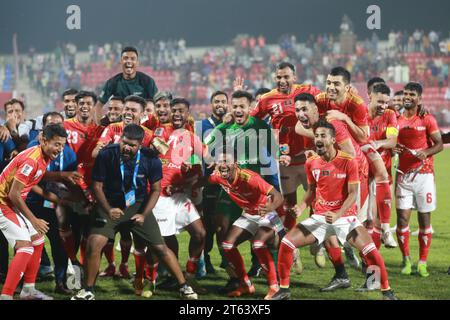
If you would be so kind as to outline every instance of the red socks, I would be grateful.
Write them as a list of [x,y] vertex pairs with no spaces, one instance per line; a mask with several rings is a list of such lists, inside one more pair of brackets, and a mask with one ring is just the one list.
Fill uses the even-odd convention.
[[432,230],[431,226],[426,229],[421,229],[420,228],[418,237],[419,243],[419,251],[420,261],[422,262],[426,262],[427,260],[429,249],[431,245],[432,235]]
[[19,248],[11,261],[8,269],[7,276],[5,283],[2,290],[3,295],[13,296],[14,292],[32,257],[34,253],[34,247],[23,247]]
[[290,283],[290,273],[294,258],[294,252],[296,247],[290,240],[286,235],[282,240],[281,243],[278,256],[278,268],[280,280],[280,287],[288,288]]
[[344,263],[340,247],[335,248],[333,247],[326,247],[327,252],[329,256],[329,258],[332,263],[334,267],[339,266],[344,264]]
[[274,261],[272,256],[270,252],[267,248],[264,242],[260,241],[253,241],[252,246],[253,250],[258,259],[261,266],[266,272],[267,276],[267,281],[269,286],[278,285],[277,277],[276,272]]
[[403,257],[410,257],[409,246],[410,231],[409,226],[408,226],[400,230],[397,226],[396,235],[397,233],[397,238],[400,250],[401,250]]
[[195,272],[196,272],[199,259],[200,258],[190,257],[189,258],[186,264],[186,272],[190,274],[195,274]]
[[388,181],[384,182],[376,183],[376,201],[380,220],[381,224],[389,224],[391,215],[391,192],[390,185]]
[[364,256],[366,261],[369,268],[376,265],[378,272],[374,275],[379,277],[380,284],[381,286],[381,290],[389,290],[390,288],[388,280],[388,277],[383,258],[381,256],[374,243],[369,243],[364,247],[362,251],[362,255]]
[[144,275],[144,271],[146,262],[145,251],[136,250],[135,248],[134,252],[135,264],[136,272],[136,276],[134,276],[138,279],[143,279]]
[[237,248],[234,247],[233,244],[224,241],[223,243],[222,241],[222,247],[224,251],[224,254],[230,265],[234,270],[236,274],[236,275],[241,281],[248,282],[248,277],[245,268],[244,262]]
[[374,243],[377,249],[379,250],[381,246],[381,236],[382,230],[376,227],[374,227],[371,236]]
[[24,275],[24,284],[35,284],[40,265],[41,257],[45,241],[45,237],[42,237],[35,240],[32,243],[34,251],[26,267]]

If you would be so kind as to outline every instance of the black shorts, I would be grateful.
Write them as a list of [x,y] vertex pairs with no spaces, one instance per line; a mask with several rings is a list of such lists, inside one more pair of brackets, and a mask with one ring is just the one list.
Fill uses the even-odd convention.
[[116,232],[128,230],[132,232],[134,236],[138,237],[144,241],[146,245],[161,245],[165,244],[160,232],[158,224],[153,214],[149,214],[145,219],[143,225],[141,226],[132,221],[131,217],[137,213],[142,211],[140,210],[143,204],[142,201],[137,201],[134,205],[129,207],[124,210],[124,215],[120,218],[116,220],[112,220],[106,212],[98,205],[94,209],[91,224],[92,225],[91,234],[99,234],[105,236],[110,240],[114,240]]

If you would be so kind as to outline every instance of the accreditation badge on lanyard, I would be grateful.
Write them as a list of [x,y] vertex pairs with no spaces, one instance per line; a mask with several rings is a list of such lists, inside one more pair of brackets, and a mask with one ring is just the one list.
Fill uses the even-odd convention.
[[127,208],[135,204],[136,203],[136,199],[135,190],[137,189],[137,185],[136,180],[138,172],[140,160],[140,151],[139,149],[137,154],[136,161],[136,162],[133,175],[133,184],[131,190],[127,192],[125,192],[124,181],[124,165],[122,159],[121,162],[120,167],[122,179],[122,189],[125,195],[125,203]]
[[[56,207],[56,206],[53,202],[46,200],[44,200],[43,207],[51,209],[55,209]],[[59,165],[59,171],[62,172],[63,170],[63,158],[64,160],[63,150],[60,154]],[[50,163],[47,167],[47,171],[50,171]]]

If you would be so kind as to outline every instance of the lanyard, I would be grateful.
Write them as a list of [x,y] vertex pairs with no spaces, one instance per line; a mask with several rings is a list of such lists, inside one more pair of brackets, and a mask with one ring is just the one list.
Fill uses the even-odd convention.
[[[133,183],[134,189],[137,189],[137,185],[136,180],[138,172],[140,160],[140,151],[139,149],[137,155],[136,159],[136,163],[133,175]],[[122,189],[125,194],[124,181],[124,164],[121,158],[120,163],[120,168],[122,180]]]
[[[59,167],[59,171],[62,172],[63,170],[63,161],[64,157],[63,152],[62,150],[60,154]],[[47,171],[51,171],[50,168],[51,163],[49,163],[47,167]]]

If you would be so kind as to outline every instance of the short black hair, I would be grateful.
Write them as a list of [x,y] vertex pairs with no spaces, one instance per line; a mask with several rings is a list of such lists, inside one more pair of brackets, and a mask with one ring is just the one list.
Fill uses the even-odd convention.
[[49,140],[50,140],[56,136],[59,137],[67,138],[69,136],[68,135],[64,127],[59,124],[51,124],[45,127],[44,126],[42,135],[44,139]]
[[124,54],[122,53],[128,52],[132,52],[136,53],[137,56],[139,56],[138,51],[135,47],[131,46],[126,46],[128,47],[123,48],[121,52],[121,56]]
[[253,98],[252,94],[246,91],[240,90],[233,92],[232,97],[232,99],[247,98],[247,100],[250,102],[248,103],[252,103],[253,99]]
[[219,90],[217,91],[216,91],[211,95],[210,102],[212,103],[214,98],[219,95],[225,95],[228,102],[228,97],[227,93],[224,92]]
[[12,105],[16,103],[20,104],[20,105],[23,111],[24,109],[25,111],[25,107],[24,102],[18,99],[12,98],[14,99],[11,99],[5,102],[4,107],[5,113],[7,109],[7,106]]
[[64,97],[68,95],[77,95],[79,91],[75,89],[71,88],[70,88],[66,90],[62,93],[61,97],[63,101],[64,99]]
[[75,97],[76,103],[78,104],[80,99],[87,97],[92,97],[93,101],[94,99],[94,104],[98,103],[97,102],[97,97],[94,92],[88,91],[80,91]]
[[370,79],[367,83],[367,89],[369,92],[369,94],[374,84],[383,83],[385,84],[386,83],[384,79],[380,77],[374,77]]
[[147,98],[149,99],[145,99],[146,103],[153,103],[154,104],[155,103],[153,99],[151,98]]
[[122,137],[124,137],[128,139],[133,140],[139,141],[139,143],[141,143],[144,137],[144,130],[140,125],[134,124],[127,124],[129,125],[125,126],[123,132]]
[[64,120],[64,118],[62,114],[58,112],[54,111],[50,111],[52,112],[48,112],[43,115],[43,127],[45,127],[47,123],[48,117],[53,116],[59,116],[62,120],[63,122]]
[[176,105],[177,104],[184,104],[189,110],[190,106],[190,102],[186,99],[181,97],[179,97],[172,99],[170,102],[170,106],[172,107]]
[[407,84],[406,84],[404,88],[404,90],[408,90],[417,92],[419,96],[421,96],[423,92],[423,88],[422,85],[416,82],[411,82]]
[[404,93],[404,91],[402,90],[395,92],[394,95],[395,96],[403,95]]
[[385,94],[390,96],[391,92],[390,88],[384,83],[380,83],[373,86],[372,91],[372,93],[378,93]]
[[121,96],[116,95],[112,95],[108,100],[108,102],[115,100],[116,101],[121,101],[123,105],[125,102],[125,101],[123,97]]
[[318,128],[324,128],[329,129],[331,136],[334,137],[336,136],[336,131],[335,127],[324,118],[320,118],[318,122],[315,124],[314,124],[313,128],[314,134]]
[[351,82],[351,75],[349,71],[343,67],[335,67],[330,71],[330,75],[333,76],[342,76],[345,83],[348,84]]
[[257,90],[256,91],[254,95],[255,98],[255,100],[258,95],[263,95],[271,91],[270,89],[266,88],[260,88]]
[[316,104],[316,102],[315,98],[312,94],[308,93],[302,93],[294,97],[294,103],[298,101],[308,101],[308,102]]
[[296,70],[295,66],[292,63],[284,61],[284,62],[279,63],[276,67],[276,70],[281,70],[287,68],[291,69],[295,75]]
[[146,106],[146,102],[145,99],[139,96],[135,95],[129,95],[131,96],[127,96],[124,100],[124,103],[129,102],[133,102],[137,103],[141,106],[141,110],[144,111]]

